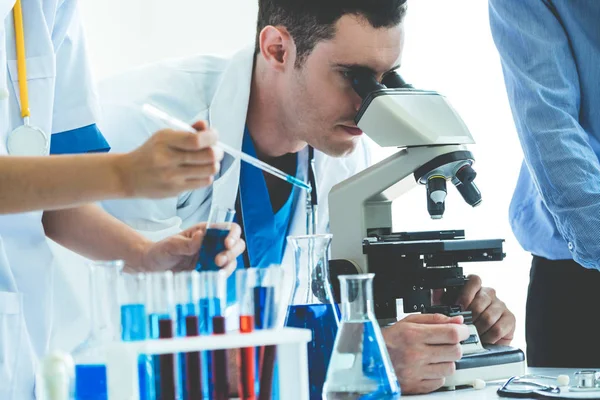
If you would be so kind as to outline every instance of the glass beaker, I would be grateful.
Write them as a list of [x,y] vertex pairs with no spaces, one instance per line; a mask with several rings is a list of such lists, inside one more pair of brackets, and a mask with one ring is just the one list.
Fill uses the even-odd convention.
[[91,332],[87,339],[73,351],[72,356],[75,363],[75,400],[104,400],[108,398],[106,363],[104,346],[119,339],[119,306],[117,300],[117,287],[119,274],[124,265],[123,261],[107,261],[105,262],[93,262],[89,264],[89,280],[90,284],[89,293],[89,299],[91,326]]
[[198,271],[218,271],[220,268],[216,265],[215,260],[216,256],[225,250],[225,240],[228,235],[235,216],[235,210],[214,205],[210,212],[206,227],[207,229],[202,244],[196,269]]
[[293,247],[295,254],[295,268],[296,280],[290,300],[285,325],[291,327],[310,329],[312,333],[312,340],[308,345],[308,354],[310,393],[310,400],[321,400],[321,395],[330,358],[339,323],[339,309],[334,302],[328,277],[328,251],[332,236],[327,234],[319,235],[293,236],[288,237],[288,241]]
[[396,399],[400,397],[400,388],[379,326],[374,313],[372,286],[374,274],[362,274],[360,275],[346,275],[338,276],[341,284],[342,316],[340,328],[336,337],[333,352],[327,373],[327,378],[323,390],[323,398],[327,400],[384,399]]

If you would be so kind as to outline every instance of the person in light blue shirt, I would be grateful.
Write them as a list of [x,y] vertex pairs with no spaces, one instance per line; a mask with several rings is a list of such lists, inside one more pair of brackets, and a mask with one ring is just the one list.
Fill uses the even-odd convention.
[[600,113],[596,110],[600,104],[600,0],[529,0],[525,1],[489,0],[490,25],[496,46],[500,54],[509,101],[525,157],[510,208],[510,221],[514,234],[524,249],[533,254],[527,305],[526,330],[528,365],[533,366],[564,367],[596,367],[600,361],[600,345],[596,339],[599,332],[590,316],[594,315],[600,299],[600,188]]

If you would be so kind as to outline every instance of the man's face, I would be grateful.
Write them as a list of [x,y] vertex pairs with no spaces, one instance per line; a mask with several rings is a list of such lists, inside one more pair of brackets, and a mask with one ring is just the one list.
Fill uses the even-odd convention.
[[331,156],[345,156],[353,151],[362,133],[356,126],[354,118],[361,104],[361,99],[352,87],[347,73],[351,67],[364,67],[372,70],[378,80],[387,72],[399,66],[403,45],[403,24],[389,28],[373,28],[365,18],[346,14],[336,23],[336,33],[333,39],[319,42],[305,60],[300,68],[290,68],[287,72],[284,85],[286,104],[284,111],[289,129],[296,134],[298,139]]

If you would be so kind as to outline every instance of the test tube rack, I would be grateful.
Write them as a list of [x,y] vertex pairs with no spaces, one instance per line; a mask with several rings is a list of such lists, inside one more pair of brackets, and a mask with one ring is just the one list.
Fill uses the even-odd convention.
[[153,355],[208,351],[224,349],[236,349],[248,347],[268,346],[273,345],[277,347],[279,382],[282,398],[289,400],[309,400],[309,390],[307,345],[312,339],[311,330],[292,328],[280,328],[282,329],[261,330],[243,334],[234,332],[223,335],[217,335],[167,339],[160,339],[135,342],[116,342],[106,346],[106,358],[108,393],[108,400],[140,400],[138,370],[138,359],[140,355]]

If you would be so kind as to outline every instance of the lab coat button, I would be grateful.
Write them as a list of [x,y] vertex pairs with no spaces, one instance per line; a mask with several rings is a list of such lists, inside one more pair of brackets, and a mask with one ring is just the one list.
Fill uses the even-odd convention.
[[7,99],[9,97],[9,93],[8,89],[4,88],[0,88],[0,101],[3,100]]
[[571,249],[571,252],[574,248],[574,246],[572,242],[568,242],[568,247],[570,251]]

